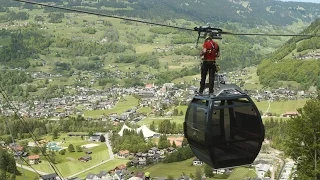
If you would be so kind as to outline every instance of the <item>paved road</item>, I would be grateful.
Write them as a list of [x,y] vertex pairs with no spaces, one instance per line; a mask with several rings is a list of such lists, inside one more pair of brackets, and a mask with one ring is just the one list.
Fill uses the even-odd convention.
[[36,170],[36,171],[31,168],[31,167],[23,165],[16,163],[16,166],[27,170],[33,172],[35,172],[36,174],[45,175],[49,173],[42,172],[38,170]]
[[114,154],[113,154],[111,145],[109,141],[109,134],[105,134],[105,138],[106,140],[105,142],[107,146],[109,154],[109,159],[102,162],[91,167],[79,172],[68,177],[66,178],[76,177],[78,175],[88,171],[104,164],[114,159]]

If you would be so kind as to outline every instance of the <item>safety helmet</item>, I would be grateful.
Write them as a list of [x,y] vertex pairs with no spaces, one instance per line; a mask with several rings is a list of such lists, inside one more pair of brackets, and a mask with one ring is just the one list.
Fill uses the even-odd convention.
[[213,36],[211,33],[207,33],[205,39],[206,40],[212,40]]

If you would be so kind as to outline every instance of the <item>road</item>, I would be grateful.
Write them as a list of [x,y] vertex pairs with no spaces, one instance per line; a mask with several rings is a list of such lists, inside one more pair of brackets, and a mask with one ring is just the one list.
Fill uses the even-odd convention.
[[90,170],[100,166],[114,159],[114,154],[113,154],[111,145],[109,141],[109,134],[107,134],[109,133],[105,134],[105,140],[106,140],[105,142],[107,146],[109,155],[109,159],[93,166],[77,173],[72,175],[68,177],[67,176],[67,180],[69,178],[75,177],[80,174],[84,173]]
[[[280,151],[279,151],[270,147],[269,146],[269,150],[270,154],[263,153],[259,153],[258,158],[273,159],[279,162],[280,162],[280,164],[278,168],[280,168],[281,172],[280,171],[280,175],[282,171],[285,164],[284,160],[278,157],[277,156],[282,152]],[[271,170],[271,180],[274,180],[278,178],[279,177],[275,177],[275,173],[277,169],[276,166],[275,168]]]

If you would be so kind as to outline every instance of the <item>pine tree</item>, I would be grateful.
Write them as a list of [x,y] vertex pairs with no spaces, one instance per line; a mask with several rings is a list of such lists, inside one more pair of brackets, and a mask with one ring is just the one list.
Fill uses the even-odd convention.
[[195,180],[202,180],[202,173],[200,168],[197,168],[195,174]]
[[105,142],[106,140],[104,135],[100,135],[100,142]]
[[18,170],[17,172],[16,162],[13,156],[14,155],[7,154],[8,158],[8,160],[7,171],[12,174],[17,174]]
[[73,144],[69,144],[68,149],[69,152],[74,152],[75,150]]
[[213,171],[211,167],[209,165],[205,164],[204,169],[205,176],[210,178],[213,177]]
[[173,141],[172,146],[174,148],[176,148],[177,147],[175,143],[175,141]]

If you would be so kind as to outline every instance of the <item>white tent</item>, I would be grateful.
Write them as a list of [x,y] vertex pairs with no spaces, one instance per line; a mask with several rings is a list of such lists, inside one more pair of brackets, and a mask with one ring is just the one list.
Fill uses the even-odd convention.
[[144,136],[144,138],[147,138],[152,137],[156,134],[158,134],[152,131],[145,125],[144,125],[139,128],[137,130],[138,134],[141,130]]
[[126,125],[125,123],[122,128],[118,134],[121,136],[123,136],[123,132],[125,129],[129,130],[133,130],[127,126]]
[[[158,133],[152,131],[145,125],[144,125],[139,128],[135,130],[138,134],[141,130],[145,139],[146,138],[152,137],[156,134]],[[129,130],[133,130],[124,124],[119,133],[117,133],[121,136],[123,136],[123,132],[125,129]]]

